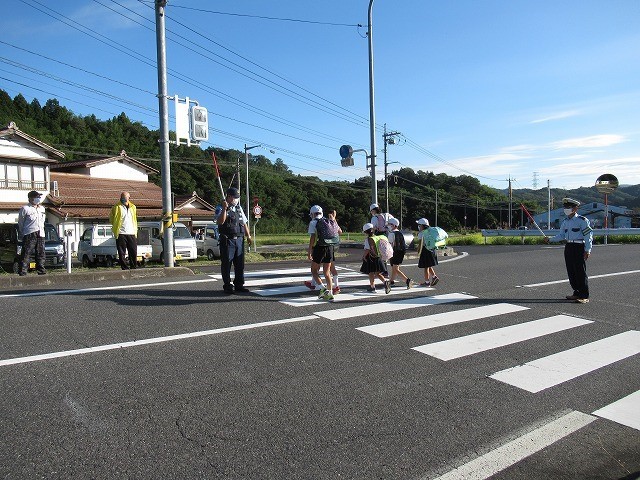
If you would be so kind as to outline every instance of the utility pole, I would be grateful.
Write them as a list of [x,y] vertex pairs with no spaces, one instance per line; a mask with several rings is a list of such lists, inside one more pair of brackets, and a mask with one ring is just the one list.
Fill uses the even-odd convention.
[[369,68],[369,80],[370,132],[370,149],[372,188],[372,203],[378,203],[377,194],[376,167],[376,152],[375,129],[375,117],[374,94],[374,72],[373,53],[372,10],[374,0],[370,0],[368,11],[368,30],[367,34],[368,38]]
[[438,226],[438,191],[436,188],[435,193],[435,226]]
[[[169,130],[166,53],[165,28],[165,16],[166,0],[156,0],[155,4],[158,82],[160,133],[161,173],[163,213],[162,218],[163,225],[172,225],[173,217],[173,205],[171,192],[170,169]],[[164,263],[165,267],[174,267],[173,228],[164,228],[163,237]]]
[[386,208],[385,212],[389,213],[389,195],[388,176],[388,172],[387,168],[390,163],[397,163],[395,162],[387,162],[387,144],[395,144],[395,136],[400,135],[400,132],[391,132],[387,133],[386,128],[386,122],[384,125],[383,142],[384,146],[383,150],[384,156],[384,167],[385,189]]
[[548,203],[547,228],[550,229],[551,227],[550,218],[551,220],[551,196],[550,185],[550,181],[548,178],[547,182],[548,196]]
[[513,199],[512,184],[512,180],[516,180],[509,177],[508,182],[508,195],[509,199],[508,214],[508,228],[511,229],[512,227],[512,205]]

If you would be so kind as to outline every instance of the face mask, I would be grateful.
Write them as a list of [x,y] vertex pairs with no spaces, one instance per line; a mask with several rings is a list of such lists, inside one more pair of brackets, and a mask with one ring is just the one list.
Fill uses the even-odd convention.
[[231,202],[231,206],[237,206],[239,203],[240,199],[238,198],[233,198]]
[[120,199],[120,200],[123,205],[126,205],[128,202],[128,200],[123,198]]
[[573,213],[573,209],[569,208],[564,208],[563,210],[565,215],[568,216],[569,216]]
[[41,203],[41,199],[40,197],[37,197],[30,199],[30,203],[34,205],[37,205]]

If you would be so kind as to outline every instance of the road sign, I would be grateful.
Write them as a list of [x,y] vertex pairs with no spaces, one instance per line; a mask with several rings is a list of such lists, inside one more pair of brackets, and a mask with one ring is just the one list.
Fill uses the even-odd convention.
[[262,207],[256,204],[253,208],[253,213],[255,218],[261,218],[262,208]]

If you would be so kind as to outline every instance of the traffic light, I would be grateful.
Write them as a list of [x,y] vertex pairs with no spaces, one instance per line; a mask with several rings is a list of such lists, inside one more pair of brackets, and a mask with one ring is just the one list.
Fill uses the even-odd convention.
[[191,139],[194,141],[208,141],[208,113],[206,108],[199,106],[193,106],[191,109]]

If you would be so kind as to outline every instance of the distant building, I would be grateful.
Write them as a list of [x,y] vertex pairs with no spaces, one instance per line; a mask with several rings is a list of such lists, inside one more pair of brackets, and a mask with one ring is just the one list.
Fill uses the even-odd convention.
[[[608,205],[608,228],[630,228],[635,225],[638,215],[634,214],[633,210],[623,207]],[[604,203],[595,202],[583,204],[578,208],[578,214],[585,216],[589,219],[593,228],[604,228],[605,208]],[[533,216],[536,222],[542,228],[546,228],[558,229],[563,219],[566,218],[562,208],[558,208],[550,211],[551,226],[547,227],[547,212],[541,213]]]

